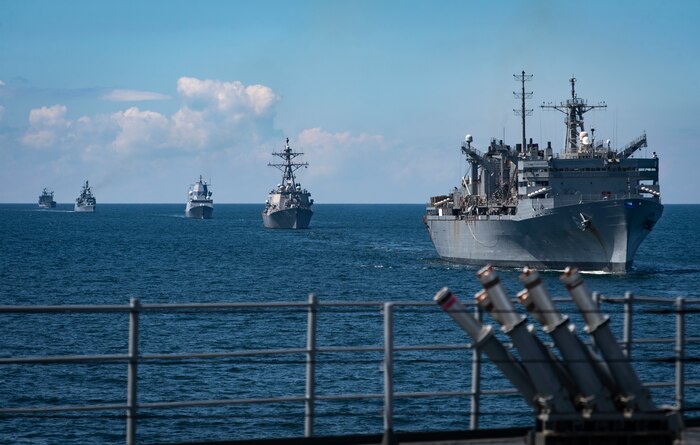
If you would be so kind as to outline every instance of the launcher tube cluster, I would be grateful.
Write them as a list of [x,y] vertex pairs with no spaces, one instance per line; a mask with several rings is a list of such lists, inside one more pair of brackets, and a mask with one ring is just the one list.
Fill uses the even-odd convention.
[[519,355],[518,360],[497,340],[490,326],[484,325],[466,311],[455,295],[445,287],[436,294],[435,300],[474,341],[474,346],[480,348],[501,370],[543,419],[559,418],[563,419],[612,417],[629,418],[634,415],[659,415],[660,411],[652,401],[609,328],[609,317],[601,313],[576,269],[567,269],[561,278],[582,314],[586,325],[584,331],[592,336],[600,356],[580,339],[568,317],[558,311],[536,270],[525,268],[520,278],[525,288],[516,298],[542,325],[543,331],[551,337],[561,356],[561,360],[550,351],[535,334],[533,326],[527,324],[527,317],[518,313],[494,269],[488,265],[476,274],[484,289],[475,295],[476,303],[501,325],[502,332],[508,336]]

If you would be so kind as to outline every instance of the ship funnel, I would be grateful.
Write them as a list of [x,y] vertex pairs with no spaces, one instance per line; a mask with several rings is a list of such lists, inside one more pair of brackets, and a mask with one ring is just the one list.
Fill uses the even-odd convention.
[[435,294],[434,299],[440,306],[474,341],[473,347],[481,349],[523,396],[529,405],[538,409],[543,405],[543,401],[539,400],[536,389],[526,371],[523,367],[505,348],[495,337],[491,326],[484,326],[472,315],[467,314],[466,309],[452,292],[445,287]]
[[574,381],[577,388],[576,402],[581,409],[584,417],[589,417],[594,412],[612,413],[617,411],[608,391],[599,377],[604,371],[593,358],[589,350],[575,333],[575,327],[569,321],[568,317],[560,313],[556,308],[537,271],[526,267],[519,278],[526,288],[518,294],[518,299],[525,307],[543,326],[543,330],[551,336],[563,359],[564,365]]
[[629,415],[631,410],[649,413],[659,411],[652,401],[648,391],[642,384],[631,365],[629,358],[623,354],[622,350],[610,329],[609,322],[609,317],[601,314],[581,276],[576,268],[567,268],[562,275],[561,279],[583,316],[586,325],[584,330],[593,337],[596,346],[600,351],[608,366],[614,382],[622,393],[618,395],[619,400],[627,406]]
[[502,325],[503,332],[510,337],[521,358],[524,367],[531,378],[536,389],[547,401],[549,408],[554,412],[562,414],[572,414],[576,411],[567,389],[570,384],[568,377],[561,372],[561,366],[534,334],[531,326],[526,325],[526,317],[516,312],[497,274],[491,266],[486,266],[476,273],[485,290],[477,293],[475,297],[479,306],[488,311],[494,319]]

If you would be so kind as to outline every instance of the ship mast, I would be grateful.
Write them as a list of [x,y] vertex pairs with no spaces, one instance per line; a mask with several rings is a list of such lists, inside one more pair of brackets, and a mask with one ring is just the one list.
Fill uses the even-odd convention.
[[577,142],[579,133],[585,131],[584,124],[583,114],[595,108],[606,108],[607,106],[603,101],[595,105],[588,105],[586,101],[577,97],[575,90],[576,77],[570,78],[571,88],[571,99],[556,105],[550,103],[541,105],[541,108],[545,108],[554,109],[563,112],[566,116],[565,124],[567,128],[565,147],[565,152],[574,153],[578,152]]
[[526,139],[526,116],[530,116],[534,110],[525,108],[525,100],[531,98],[533,93],[531,92],[525,92],[525,82],[532,79],[533,75],[526,75],[524,69],[520,75],[514,74],[514,79],[521,82],[521,93],[513,92],[514,96],[521,99],[521,110],[513,109],[515,114],[522,117],[522,139],[521,152],[525,152],[527,148]]
[[308,163],[304,162],[295,163],[291,161],[298,156],[303,155],[303,152],[293,152],[289,145],[289,138],[286,138],[286,142],[284,151],[280,153],[273,152],[272,154],[279,157],[283,160],[283,163],[279,164],[268,163],[268,166],[272,166],[277,168],[283,172],[283,184],[287,184],[289,183],[294,187],[296,186],[294,172],[302,167],[308,167]]

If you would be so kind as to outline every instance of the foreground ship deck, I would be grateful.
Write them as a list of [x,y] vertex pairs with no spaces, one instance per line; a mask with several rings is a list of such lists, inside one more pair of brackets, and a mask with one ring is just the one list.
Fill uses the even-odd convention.
[[[631,158],[639,148],[647,146],[646,133],[619,150],[611,150],[610,141],[596,141],[584,128],[583,113],[606,105],[589,105],[575,94],[575,81],[571,78],[571,98],[559,105],[542,105],[563,112],[566,116],[567,137],[564,153],[554,154],[550,142],[543,149],[531,141],[525,143],[523,119],[523,141],[514,148],[492,138],[485,154],[472,146],[472,137],[468,134],[460,150],[467,158],[470,171],[450,194],[432,197],[427,207],[424,220],[438,255],[447,260],[477,265],[488,263],[503,266],[515,266],[523,264],[545,269],[562,269],[568,265],[574,265],[583,270],[625,273],[632,267],[636,251],[663,213],[658,180],[658,158]],[[528,77],[524,74],[516,76],[523,84],[521,115],[527,115],[524,105],[524,82]]]

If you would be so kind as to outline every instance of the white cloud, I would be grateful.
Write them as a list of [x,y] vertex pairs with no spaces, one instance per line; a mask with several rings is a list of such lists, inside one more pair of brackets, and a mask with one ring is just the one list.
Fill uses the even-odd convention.
[[[29,127],[21,139],[25,145],[38,148],[56,148],[68,151],[79,149],[83,150],[83,155],[89,157],[98,152],[104,157],[111,152],[120,157],[147,153],[157,150],[170,150],[175,152],[210,151],[249,148],[259,141],[269,138],[274,132],[272,118],[278,97],[271,88],[261,85],[244,85],[239,81],[229,82],[183,77],[178,80],[177,89],[183,103],[179,110],[170,115],[133,107],[115,113],[83,117],[74,121],[68,120],[66,107],[62,105],[32,109],[29,116]],[[144,99],[156,93],[127,90],[116,90],[104,97],[110,100]]]
[[216,80],[204,80],[188,77],[181,77],[177,82],[178,92],[191,104],[197,107],[207,108],[212,106],[220,112],[237,114],[251,111],[257,115],[262,115],[270,111],[279,98],[272,89],[266,86],[257,84],[256,85],[244,86],[240,81],[228,82],[223,82]]
[[352,160],[373,156],[385,150],[386,146],[383,136],[364,133],[355,136],[348,132],[331,133],[318,127],[302,130],[295,145],[302,148],[314,164],[313,175],[330,175],[343,171],[343,166]]
[[123,102],[143,101],[162,100],[167,100],[171,97],[160,93],[145,91],[122,89],[116,89],[102,96],[102,99],[110,101]]
[[49,107],[43,107],[31,110],[29,116],[29,129],[22,138],[22,142],[27,145],[39,148],[47,148],[53,146],[63,138],[70,123],[66,118],[67,108],[63,105],[56,105]]
[[6,86],[5,85],[5,81],[4,83],[1,79],[0,82],[0,87]]
[[168,143],[168,137],[169,129],[171,124],[169,119],[160,113],[149,111],[141,111],[136,107],[132,107],[124,111],[112,114],[111,119],[119,125],[120,130],[112,144],[115,149],[118,153],[129,153],[137,149],[148,150],[151,148],[161,148]]

